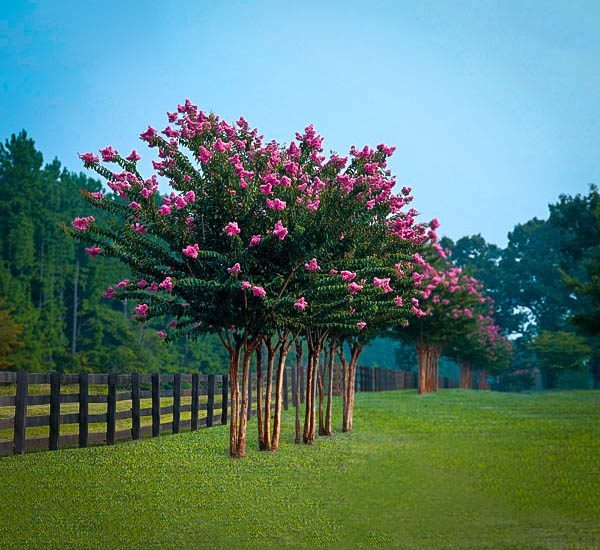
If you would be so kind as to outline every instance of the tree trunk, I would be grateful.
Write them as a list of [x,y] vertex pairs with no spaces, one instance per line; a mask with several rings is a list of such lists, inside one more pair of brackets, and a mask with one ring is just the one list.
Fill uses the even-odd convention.
[[287,334],[279,350],[279,359],[277,368],[276,383],[276,396],[274,417],[273,426],[273,433],[271,441],[271,451],[277,451],[279,447],[281,424],[281,416],[283,400],[283,380],[286,361],[289,350],[289,346],[287,342]]
[[229,367],[230,385],[230,405],[231,409],[230,418],[230,456],[233,458],[240,458],[245,456],[245,449],[241,448],[238,438],[239,430],[240,400],[238,376],[241,344],[238,341],[228,349],[230,363]]
[[[318,401],[318,411],[319,431],[319,435],[321,436],[325,435],[326,430],[325,429],[324,401],[325,382],[324,377],[324,365],[318,357],[317,362],[317,379]],[[327,351],[326,353],[325,362],[327,362]]]
[[418,388],[419,394],[423,394],[438,390],[439,378],[439,360],[441,353],[441,346],[438,344],[432,344],[420,340],[417,344],[416,348],[419,368],[419,386]]
[[332,404],[333,394],[334,374],[335,352],[335,344],[332,340],[330,343],[328,371],[328,389],[327,404],[325,426],[325,431],[324,435],[329,436],[332,434]]
[[302,344],[300,341],[296,341],[296,369],[295,376],[296,374],[295,397],[295,443],[300,444],[302,441],[302,427],[300,417],[300,408],[302,389],[302,382],[303,378],[302,373],[303,369],[302,364]]
[[272,393],[272,387],[273,367],[276,356],[275,349],[272,344],[270,337],[266,342],[267,352],[267,368],[265,388],[264,413],[263,441],[259,448],[263,450],[271,451],[271,415]]
[[460,361],[459,363],[461,368],[460,377],[460,387],[463,389],[472,389],[472,370],[469,364],[465,361]]
[[306,444],[312,444],[315,440],[313,412],[314,410],[313,400],[314,392],[314,348],[309,341],[308,360],[306,378],[305,418],[304,420],[303,441]]
[[353,423],[353,416],[355,392],[355,387],[356,369],[359,357],[364,347],[362,344],[354,343],[351,348],[351,356],[350,360],[347,364],[344,389],[344,398],[345,404],[343,408],[343,422],[342,431],[347,432],[352,431]]
[[257,387],[256,391],[257,397],[257,416],[258,442],[259,450],[264,450],[265,441],[264,432],[264,421],[262,408],[263,404],[262,392],[263,388],[262,358],[262,342],[257,348],[255,353],[257,374]]

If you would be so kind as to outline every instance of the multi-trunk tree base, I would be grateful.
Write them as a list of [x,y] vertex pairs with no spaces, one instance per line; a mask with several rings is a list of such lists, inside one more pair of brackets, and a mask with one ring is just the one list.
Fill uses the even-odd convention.
[[421,341],[417,343],[417,352],[419,371],[419,384],[418,391],[420,395],[438,390],[439,370],[439,361],[442,350],[440,344],[432,344]]

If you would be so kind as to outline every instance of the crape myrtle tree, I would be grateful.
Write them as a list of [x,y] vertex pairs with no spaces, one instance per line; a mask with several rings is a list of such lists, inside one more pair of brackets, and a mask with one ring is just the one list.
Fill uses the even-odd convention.
[[[150,126],[140,138],[159,155],[153,162],[155,174],[145,179],[138,171],[139,154],[133,150],[126,158],[110,146],[100,151],[103,161],[117,167],[114,171],[100,163],[100,158],[90,152],[80,155],[85,165],[103,177],[114,195],[104,195],[100,192],[85,193],[86,200],[113,217],[108,223],[97,223],[94,217],[77,218],[64,230],[89,245],[85,250],[92,258],[101,255],[118,258],[130,267],[133,276],[108,288],[104,297],[136,301],[135,315],[141,322],[156,318],[165,320],[165,327],[158,334],[168,340],[205,333],[217,333],[229,355],[231,390],[230,456],[245,457],[249,375],[251,358],[263,344],[278,354],[275,418],[270,434],[270,391],[266,393],[261,447],[277,449],[281,406],[281,375],[286,355],[296,335],[302,330],[310,342],[321,341],[325,326],[310,327],[302,320],[310,303],[311,280],[308,265],[321,260],[324,265],[336,263],[343,271],[345,259],[355,252],[352,228],[355,223],[361,233],[370,225],[397,223],[399,238],[403,238],[401,228],[410,224],[400,212],[406,201],[392,194],[393,180],[385,168],[385,158],[394,151],[382,145],[369,155],[376,159],[373,163],[356,155],[346,169],[347,160],[332,153],[328,159],[321,154],[322,140],[310,125],[288,148],[273,142],[264,144],[256,129],[251,130],[243,117],[232,125],[213,114],[206,114],[188,101],[168,116],[169,124],[160,134]],[[170,185],[173,192],[158,199],[159,177]],[[341,217],[328,215],[332,209],[344,213],[345,224],[336,227],[331,224]]]
[[460,365],[460,387],[464,389],[471,389],[473,385],[473,373],[477,373],[477,379],[478,389],[489,389],[488,377],[492,374],[496,374],[506,369],[510,361],[511,344],[502,333],[492,316],[493,308],[491,301],[485,300],[474,310],[473,323],[462,325],[472,331],[465,334],[456,334],[455,339],[446,346],[445,354]]
[[[420,296],[413,299],[412,308],[415,319],[396,328],[395,334],[404,340],[414,343],[416,347],[419,371],[419,394],[438,390],[439,370],[439,359],[443,351],[453,342],[476,329],[476,309],[490,299],[482,295],[481,286],[476,279],[464,273],[461,268],[454,267],[447,262],[445,252],[438,243],[434,242],[412,258],[414,263],[398,266],[401,271],[410,270],[415,263],[418,268],[410,273],[414,283],[420,290]],[[435,219],[431,226],[434,233],[439,225]]]

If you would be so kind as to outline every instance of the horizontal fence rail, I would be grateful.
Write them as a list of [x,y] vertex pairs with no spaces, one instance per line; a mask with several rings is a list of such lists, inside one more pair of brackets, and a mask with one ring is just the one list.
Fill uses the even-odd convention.
[[[0,455],[19,454],[32,450],[56,450],[62,447],[73,446],[86,447],[92,444],[112,445],[116,442],[151,437],[227,424],[229,411],[229,375],[177,374],[95,374],[31,373],[20,372],[0,372]],[[417,387],[417,376],[414,372],[359,366],[356,372],[355,389],[359,392],[413,389]],[[295,405],[295,369],[284,370],[283,383],[283,408],[287,411],[289,404]],[[252,372],[248,408],[249,419],[256,413],[256,374]],[[341,395],[343,382],[339,366],[334,369],[334,394]],[[300,401],[304,401],[305,372],[300,374]],[[448,378],[440,378],[440,387],[457,387]]]

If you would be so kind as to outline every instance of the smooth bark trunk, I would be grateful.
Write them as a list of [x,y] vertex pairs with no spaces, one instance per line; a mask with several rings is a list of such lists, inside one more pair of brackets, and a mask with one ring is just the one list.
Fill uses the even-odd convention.
[[472,370],[469,364],[464,361],[459,362],[461,368],[460,377],[460,387],[463,389],[472,389]]
[[355,390],[356,369],[360,355],[364,346],[360,344],[356,343],[351,346],[351,356],[346,366],[344,380],[344,398],[342,431],[347,432],[352,431],[353,423],[353,418]]
[[302,344],[300,341],[296,341],[296,365],[295,406],[295,443],[300,444],[302,441],[302,428],[300,414],[301,395],[303,390],[302,383],[303,378],[302,373],[303,369],[302,364]]
[[439,360],[442,350],[440,345],[425,342],[421,340],[417,344],[416,348],[418,360],[419,374],[419,380],[418,389],[420,395],[438,390],[439,372]]
[[328,370],[328,387],[327,404],[325,424],[325,431],[324,435],[329,436],[332,434],[332,405],[334,381],[335,350],[335,343],[331,341],[328,359],[329,359]]

